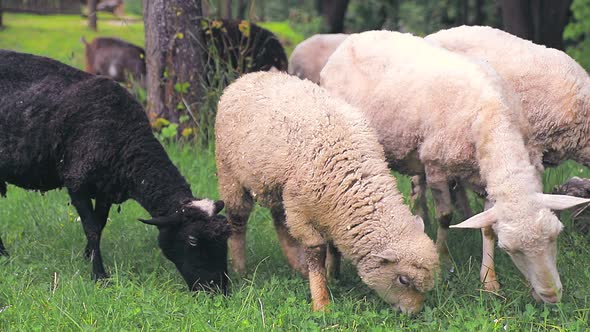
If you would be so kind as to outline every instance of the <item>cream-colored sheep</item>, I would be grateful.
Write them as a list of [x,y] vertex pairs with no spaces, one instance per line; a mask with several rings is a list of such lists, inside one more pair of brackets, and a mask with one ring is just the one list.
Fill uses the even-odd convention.
[[[543,163],[547,166],[554,166],[567,159],[573,159],[590,167],[590,77],[583,68],[564,52],[533,43],[500,30],[489,27],[471,26],[462,26],[430,34],[425,39],[454,52],[483,61],[492,66],[499,75],[516,91],[522,102],[524,112],[531,126],[529,148],[535,150],[534,155],[543,156]],[[484,237],[484,256],[490,256],[485,254],[485,248],[490,248],[493,256],[494,239],[489,237]],[[483,266],[482,273],[487,269]]]
[[[438,259],[434,244],[424,232],[421,219],[412,215],[402,198],[384,160],[383,150],[376,137],[360,113],[340,99],[331,97],[325,90],[310,82],[283,73],[252,73],[244,76],[226,88],[219,104],[216,122],[216,158],[218,169],[220,195],[225,201],[228,219],[234,228],[229,243],[234,270],[245,272],[245,226],[254,201],[271,209],[275,224],[286,224],[291,235],[304,246],[314,310],[321,310],[329,302],[324,265],[327,241],[331,241],[355,265],[362,280],[385,300],[404,312],[416,312],[421,308],[424,292],[433,288]],[[297,251],[295,242],[281,241],[286,253]],[[289,262],[297,264],[296,258]]]
[[348,34],[317,34],[299,43],[294,49],[289,59],[288,73],[297,76],[302,79],[307,79],[319,85],[320,76],[320,72],[330,56],[334,51],[348,36]]
[[390,166],[408,174],[425,174],[427,183],[433,193],[440,225],[437,240],[439,253],[446,253],[445,238],[451,215],[449,181],[457,178],[481,192],[487,192],[489,199],[495,204],[492,208],[463,222],[459,227],[479,227],[492,226],[504,248],[510,252],[514,262],[531,282],[535,290],[546,302],[557,302],[561,295],[561,284],[555,263],[556,253],[556,238],[563,226],[549,208],[581,202],[575,198],[543,194],[538,168],[530,161],[536,157],[526,149],[523,135],[527,134],[527,122],[522,113],[520,101],[514,93],[490,67],[432,45],[420,38],[407,34],[385,31],[373,31],[349,36],[332,55],[321,73],[321,85],[361,109],[376,130]]

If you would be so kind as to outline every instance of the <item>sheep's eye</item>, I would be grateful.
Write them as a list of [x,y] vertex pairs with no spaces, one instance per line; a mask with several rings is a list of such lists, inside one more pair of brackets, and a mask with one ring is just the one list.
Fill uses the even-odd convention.
[[197,246],[197,240],[194,236],[190,236],[189,235],[188,240],[189,245],[194,247]]
[[401,275],[398,278],[399,283],[405,286],[409,286],[410,284],[410,280],[407,276]]

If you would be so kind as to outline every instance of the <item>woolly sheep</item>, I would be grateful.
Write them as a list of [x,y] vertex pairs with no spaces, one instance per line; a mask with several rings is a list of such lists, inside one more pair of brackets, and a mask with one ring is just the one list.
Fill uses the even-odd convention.
[[482,228],[491,225],[503,247],[511,254],[512,259],[546,302],[557,302],[561,295],[561,284],[556,266],[556,238],[563,226],[550,209],[578,204],[580,200],[571,197],[544,195],[537,167],[532,163],[523,138],[527,133],[527,122],[522,115],[520,101],[491,68],[432,45],[420,38],[407,34],[385,31],[374,31],[352,35],[344,41],[331,57],[321,73],[321,85],[361,109],[365,113],[376,130],[390,166],[407,174],[424,174],[435,199],[436,213],[440,223],[437,239],[438,253],[446,253],[445,239],[451,218],[450,195],[448,186],[449,180],[460,179],[480,192],[486,191],[494,207],[461,223],[458,227]]
[[416,312],[422,307],[423,293],[433,287],[438,258],[434,244],[423,231],[423,224],[419,217],[415,218],[404,204],[385,162],[382,148],[361,114],[342,101],[329,96],[327,92],[316,85],[282,73],[252,73],[244,76],[228,87],[221,98],[216,119],[216,154],[220,194],[226,202],[228,219],[233,228],[229,244],[234,269],[241,273],[245,272],[245,233],[247,220],[255,201],[271,209],[275,224],[289,229],[294,241],[280,241],[286,254],[298,251],[296,240],[304,246],[314,310],[322,310],[329,302],[325,266],[326,241],[330,241],[355,265],[362,280],[385,300],[404,312]]
[[[536,44],[492,27],[462,26],[441,31],[426,37],[427,40],[454,52],[485,61],[514,89],[522,101],[524,113],[531,126],[530,148],[534,150],[536,155],[543,157],[543,165],[554,166],[567,159],[572,159],[590,167],[590,114],[588,105],[590,101],[590,78],[585,70],[564,52]],[[493,247],[493,243],[486,245]]]
[[[226,218],[216,214],[223,208],[223,202],[194,198],[188,184],[167,156],[163,148],[153,135],[147,118],[140,104],[117,83],[107,78],[92,75],[47,58],[0,50],[0,155],[0,194],[6,195],[6,182],[27,189],[45,191],[63,187],[67,189],[73,205],[79,213],[87,240],[85,254],[92,261],[92,279],[107,278],[100,251],[100,239],[111,205],[121,203],[131,198],[139,202],[154,218],[143,222],[157,226],[159,231],[158,241],[164,255],[175,264],[191,290],[218,286],[225,290],[227,282],[226,272],[227,240],[230,233]],[[3,244],[1,251],[6,254]]]
[[348,36],[348,34],[317,34],[299,43],[294,49],[289,59],[289,73],[303,79],[307,79],[319,85],[321,70],[326,63],[329,57],[334,51]]

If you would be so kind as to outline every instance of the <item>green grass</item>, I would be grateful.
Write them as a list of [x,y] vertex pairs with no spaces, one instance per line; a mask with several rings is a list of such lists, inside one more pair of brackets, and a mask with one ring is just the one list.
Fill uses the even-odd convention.
[[[53,191],[43,195],[10,186],[7,198],[0,200],[0,232],[11,254],[11,259],[0,258],[0,331],[68,330],[245,330],[256,331],[264,329],[303,330],[477,330],[501,330],[506,324],[509,330],[540,330],[555,327],[566,330],[581,331],[590,329],[590,268],[587,263],[590,252],[590,240],[572,231],[570,221],[565,219],[566,229],[560,237],[559,267],[565,290],[564,302],[555,306],[534,303],[529,290],[518,272],[504,253],[497,251],[497,268],[504,287],[498,295],[483,291],[478,280],[480,256],[479,231],[457,230],[450,233],[451,252],[457,265],[454,273],[444,276],[427,298],[425,310],[413,318],[392,311],[361,282],[350,264],[345,264],[343,278],[330,284],[333,300],[330,313],[310,313],[308,283],[289,270],[279,248],[268,212],[260,207],[255,210],[249,224],[247,257],[251,274],[246,280],[233,275],[229,296],[189,293],[173,265],[162,256],[157,246],[155,228],[136,221],[137,217],[147,217],[146,212],[134,202],[122,203],[120,212],[113,208],[102,242],[103,255],[113,280],[106,286],[90,281],[90,266],[82,256],[85,239],[74,208],[68,204],[68,197],[64,191]],[[167,148],[171,157],[192,185],[193,192],[198,196],[218,197],[212,149],[202,150],[186,145],[168,144]],[[578,167],[574,165],[565,165],[554,174],[576,173]],[[400,178],[400,188],[407,194],[409,190],[407,177]]]
[[80,16],[68,15],[43,16],[24,14],[18,14],[4,13],[2,22],[7,26],[0,33],[0,48],[20,51],[50,57],[79,68],[84,68],[84,45],[79,41],[83,35],[88,41],[97,36],[105,36],[122,38],[132,43],[142,46],[144,45],[144,33],[142,21],[136,18],[131,21],[115,19],[113,15],[100,13],[98,23],[99,32],[94,32],[87,28],[87,20]]
[[[102,242],[103,258],[112,278],[107,286],[90,281],[91,265],[82,258],[86,239],[65,191],[52,191],[43,195],[10,186],[7,198],[0,199],[0,233],[11,255],[10,259],[0,258],[0,331],[68,331],[87,330],[110,331],[160,330],[225,331],[231,330],[380,331],[404,330],[427,331],[504,331],[526,331],[549,330],[586,331],[590,329],[590,238],[575,232],[567,215],[563,220],[565,228],[559,239],[558,265],[565,291],[562,303],[555,306],[535,303],[525,282],[506,254],[497,249],[496,263],[502,290],[497,294],[483,291],[479,282],[479,265],[481,261],[480,236],[478,230],[454,230],[450,232],[450,250],[456,265],[455,272],[443,276],[428,295],[424,310],[413,318],[394,312],[360,281],[351,265],[344,264],[342,279],[331,282],[332,304],[328,313],[311,313],[308,283],[290,271],[277,243],[268,210],[256,208],[249,223],[247,253],[250,276],[244,279],[232,274],[229,296],[187,293],[184,282],[172,264],[161,255],[156,242],[157,230],[136,220],[148,215],[137,203],[130,201],[112,209]],[[54,57],[79,67],[82,63],[67,54],[81,52],[80,35],[92,36],[77,17],[40,17],[8,14],[5,18],[9,29],[0,31],[0,46]],[[166,144],[170,156],[190,182],[194,193],[199,196],[218,198],[212,149],[200,149],[184,144]],[[574,175],[590,176],[589,170],[571,162],[557,169],[547,171],[545,177],[546,190]],[[131,41],[141,42],[143,34],[139,25],[115,27],[109,32],[105,24],[100,33],[126,34]],[[399,188],[407,196],[410,184],[407,177],[398,177]],[[433,236],[435,227],[431,224],[427,232]],[[475,207],[482,203],[473,201]]]

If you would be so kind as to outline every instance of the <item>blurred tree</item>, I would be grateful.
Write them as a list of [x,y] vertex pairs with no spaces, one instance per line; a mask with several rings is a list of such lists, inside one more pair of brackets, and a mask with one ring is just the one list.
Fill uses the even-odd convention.
[[350,0],[317,0],[317,7],[319,12],[320,12],[324,19],[325,24],[327,33],[342,33],[344,30],[344,20],[349,1]]
[[552,48],[563,49],[563,33],[570,17],[570,7],[572,0],[500,0],[504,25],[506,31],[539,44],[542,44]]
[[225,0],[225,13],[224,17],[228,19],[232,19],[232,0]]
[[3,26],[2,17],[3,12],[2,7],[2,0],[0,0],[0,30]]
[[237,13],[236,18],[241,20],[246,19],[246,11],[248,8],[248,1],[244,0],[238,0]]
[[88,22],[89,28],[95,31],[97,31],[97,6],[98,0],[88,0]]
[[202,95],[202,88],[200,75],[203,71],[203,61],[200,18],[202,17],[201,0],[151,0],[144,2],[144,19],[145,29],[147,80],[147,92],[148,100],[147,111],[151,121],[160,118],[164,118],[174,123],[179,123],[180,116],[191,111],[195,112]]

